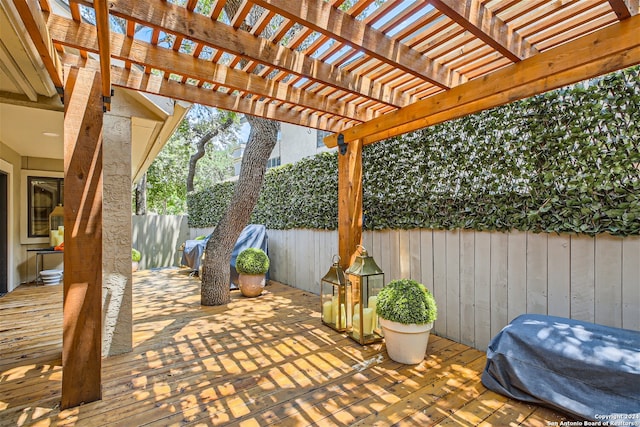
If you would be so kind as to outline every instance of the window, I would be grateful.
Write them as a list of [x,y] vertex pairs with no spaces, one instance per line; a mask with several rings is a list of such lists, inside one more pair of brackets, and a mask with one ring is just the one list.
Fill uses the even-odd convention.
[[27,234],[29,238],[38,237],[49,237],[49,216],[56,206],[63,203],[64,182],[63,178],[27,176],[27,181],[27,217]]
[[281,157],[276,157],[274,158],[270,158],[267,162],[267,169],[270,168],[278,166],[282,165],[281,164]]
[[325,147],[324,140],[323,142],[324,137],[328,136],[332,134],[331,132],[320,130],[318,130],[317,133],[317,148]]

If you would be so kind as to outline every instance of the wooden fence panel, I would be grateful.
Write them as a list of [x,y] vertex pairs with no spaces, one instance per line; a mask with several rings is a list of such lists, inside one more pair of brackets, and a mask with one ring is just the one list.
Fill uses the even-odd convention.
[[509,321],[508,316],[508,236],[506,233],[492,232],[490,235],[491,259],[491,289],[490,293],[491,313],[490,317],[491,327],[491,337],[495,336]]
[[599,236],[596,241],[595,252],[595,290],[594,294],[595,302],[595,322],[612,326],[622,327],[622,239],[617,237],[609,236]]
[[461,334],[460,339],[462,343],[471,346],[475,346],[475,332],[474,328],[475,320],[475,304],[476,300],[475,289],[475,233],[472,231],[462,231],[460,234],[460,259],[459,263],[460,269],[460,330]]
[[460,341],[460,268],[459,264],[460,258],[460,230],[446,231],[446,303],[448,316],[447,321],[447,335],[456,341]]
[[391,230],[387,232],[389,240],[389,246],[383,249],[385,256],[389,261],[386,267],[385,271],[389,273],[389,279],[392,280],[401,279],[400,264],[400,230]]
[[420,239],[421,245],[420,252],[421,256],[420,261],[420,265],[421,277],[420,282],[424,284],[433,294],[434,290],[434,266],[433,243],[433,236],[434,234],[432,230],[420,230]]
[[629,329],[640,330],[640,236],[626,237],[623,242],[622,265],[622,318],[623,328]]
[[490,269],[491,265],[491,244],[490,233],[476,233],[475,240],[475,322],[474,326],[475,342],[476,347],[486,349],[491,337],[491,273]]
[[571,236],[571,263],[570,267],[571,275],[571,318],[591,322],[595,322],[595,239],[587,236]]
[[421,231],[418,229],[414,229],[409,232],[409,255],[410,259],[409,264],[410,264],[409,269],[410,269],[408,277],[419,282],[426,284],[425,282],[422,282],[421,257]]
[[527,238],[526,271],[527,281],[526,287],[527,293],[527,313],[547,314],[547,305],[548,301],[547,294],[547,234],[541,234],[528,233]]
[[433,235],[432,255],[433,261],[433,293],[439,308],[439,314],[437,319],[434,324],[434,329],[437,334],[446,336],[448,315],[447,310],[447,300],[446,283],[447,277],[446,270],[447,266],[446,259],[446,235],[444,231],[434,230]]
[[508,258],[507,262],[508,276],[508,320],[510,321],[522,313],[526,313],[527,303],[527,277],[526,273],[527,263],[527,234],[524,232],[513,232],[508,234]]
[[369,255],[373,256],[379,266],[385,273],[385,280],[388,282],[397,278],[393,273],[391,267],[392,263],[391,238],[392,234],[396,234],[393,231],[386,230],[375,233],[378,239],[374,238],[374,251],[368,251]]
[[399,237],[398,241],[399,271],[399,278],[411,278],[411,249],[410,232],[407,230],[399,230],[398,233]]
[[567,235],[548,237],[548,262],[548,314],[563,317],[570,317],[570,311],[570,237]]
[[278,277],[281,273],[280,266],[282,262],[284,262],[282,255],[279,251],[274,250],[274,246],[280,241],[279,236],[284,233],[284,231],[278,230],[269,230],[268,235],[268,247],[270,263],[270,268],[269,272],[270,278]]

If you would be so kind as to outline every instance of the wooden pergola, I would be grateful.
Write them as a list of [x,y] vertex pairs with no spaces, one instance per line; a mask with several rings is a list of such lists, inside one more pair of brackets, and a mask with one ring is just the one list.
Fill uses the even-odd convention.
[[[53,13],[49,0],[13,0],[23,22],[65,104],[65,202],[77,215],[66,219],[65,229],[100,227],[100,171],[97,165],[103,112],[110,108],[112,85],[323,130],[333,133],[324,139],[328,147],[340,146],[339,167],[339,244],[341,259],[347,265],[361,240],[362,216],[361,152],[364,145],[640,63],[640,0],[356,0],[347,8],[344,0],[244,0],[236,16],[225,18],[222,13],[226,0],[213,1],[209,9],[199,0],[93,0],[71,0],[71,19]],[[98,248],[102,244],[98,234],[66,237],[65,323],[63,407],[100,398],[100,340],[93,321],[100,317],[99,275],[101,259],[79,260],[78,253]],[[117,18],[123,32],[114,31],[109,17]],[[254,26],[246,24],[248,15],[259,16]],[[95,15],[95,25],[81,18]]]

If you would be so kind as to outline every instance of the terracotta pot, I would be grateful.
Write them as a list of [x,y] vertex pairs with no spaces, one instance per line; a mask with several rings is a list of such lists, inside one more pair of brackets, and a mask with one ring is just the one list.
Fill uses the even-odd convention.
[[430,331],[433,327],[433,323],[424,324],[420,325],[416,324],[403,324],[379,318],[380,324],[384,333],[386,348],[390,358],[397,362],[405,364],[418,364],[424,359],[426,352]]
[[255,297],[260,296],[265,286],[266,279],[264,274],[260,275],[251,275],[239,274],[238,279],[238,283],[241,293],[246,297]]

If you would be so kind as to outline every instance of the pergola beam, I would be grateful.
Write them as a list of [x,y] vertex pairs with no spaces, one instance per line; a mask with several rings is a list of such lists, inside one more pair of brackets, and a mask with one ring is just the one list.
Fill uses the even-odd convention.
[[43,62],[44,66],[59,94],[62,98],[63,85],[62,68],[59,62],[51,41],[49,40],[44,40],[36,20],[33,14],[40,14],[39,10],[32,10],[34,3],[23,0],[14,0],[13,3],[23,22],[26,30],[41,58]]
[[[299,112],[286,108],[279,107],[270,102],[256,101],[202,88],[194,85],[182,84],[176,81],[164,79],[160,76],[146,74],[141,70],[127,69],[113,65],[111,67],[112,84],[119,87],[168,97],[246,114],[254,115],[292,124],[335,132],[344,126],[346,121],[321,117],[308,111]],[[61,59],[65,65],[70,65],[98,69],[100,65],[97,61],[70,54],[64,54]]]
[[[361,139],[365,145],[486,109],[491,108],[634,65],[640,63],[640,16],[637,15],[621,22],[511,65],[484,77],[476,79],[456,87],[444,93],[438,94],[367,122],[342,131],[346,143]],[[337,147],[337,133],[323,139],[328,147]]]
[[[304,107],[361,122],[374,118],[373,113],[363,108],[355,107],[347,103],[326,97],[285,84],[266,80],[258,76],[208,61],[196,58],[191,55],[177,52],[171,49],[161,48],[114,32],[111,36],[110,56],[127,62],[135,63],[167,72],[174,73],[201,81],[206,81],[236,90],[243,91],[259,96],[289,102],[294,102]],[[51,37],[56,43],[95,53],[100,49],[93,25],[80,23],[58,16],[51,16],[48,23]]]
[[102,77],[102,88],[103,104],[106,111],[110,110],[111,98],[110,67],[111,57],[110,40],[109,15],[107,7],[106,0],[94,0],[94,7],[96,19],[97,42],[99,50],[100,64],[100,69]]
[[384,34],[334,7],[330,3],[320,0],[302,0],[293,2],[289,0],[251,0],[256,4],[270,10],[276,11],[278,14],[358,50],[362,50],[368,55],[412,75],[445,89],[451,86],[451,71],[445,67],[436,63],[416,50],[388,37]]
[[508,25],[478,1],[469,0],[465,1],[455,0],[428,0],[431,4],[461,26],[473,34],[479,39],[513,62],[518,62],[537,53],[537,50],[517,33],[509,30]]
[[[239,29],[233,30],[229,25],[216,21],[214,17],[210,18],[165,1],[151,0],[144,2],[124,0],[109,0],[109,13],[114,16],[137,22],[155,29],[165,31],[217,49],[247,58],[269,67],[276,67],[289,73],[300,76],[388,105],[399,107],[410,104],[411,98],[401,91],[395,90],[391,91],[365,77],[346,72],[339,68],[310,57],[278,44],[257,37],[249,32]],[[71,0],[91,7],[92,3],[82,0]]]

